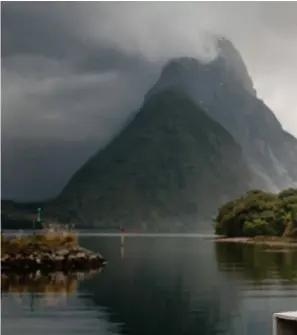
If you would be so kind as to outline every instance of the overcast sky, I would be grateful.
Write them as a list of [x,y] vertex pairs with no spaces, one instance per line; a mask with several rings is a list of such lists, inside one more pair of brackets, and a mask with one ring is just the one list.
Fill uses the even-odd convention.
[[[211,60],[215,55],[215,49],[209,54],[204,53],[205,32],[217,33],[230,39],[242,54],[258,94],[275,113],[285,129],[297,136],[297,105],[295,96],[297,92],[297,3],[221,2],[158,2],[137,3],[133,2],[53,2],[49,3],[35,2],[8,2],[1,4],[2,58],[2,160],[6,162],[2,167],[2,184],[3,196],[23,198],[28,197],[28,186],[38,181],[38,187],[31,187],[30,192],[33,198],[52,196],[57,192],[89,155],[106,143],[118,129],[132,111],[139,107],[146,92],[158,77],[161,66],[171,57],[192,56]],[[73,151],[73,141],[82,152]],[[55,178],[56,183],[48,183]],[[57,159],[61,164],[57,168]]]

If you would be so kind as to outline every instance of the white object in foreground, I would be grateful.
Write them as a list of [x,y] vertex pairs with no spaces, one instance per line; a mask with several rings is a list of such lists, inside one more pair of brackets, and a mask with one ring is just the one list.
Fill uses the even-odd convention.
[[297,311],[292,311],[294,312],[290,312],[276,313],[273,316],[273,335],[297,335]]

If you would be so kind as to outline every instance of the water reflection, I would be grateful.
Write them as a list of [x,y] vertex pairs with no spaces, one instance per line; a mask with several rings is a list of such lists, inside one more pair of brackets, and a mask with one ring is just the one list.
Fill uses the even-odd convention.
[[30,296],[30,309],[34,311],[35,304],[37,300],[47,306],[54,306],[68,299],[71,294],[76,293],[79,281],[90,278],[101,271],[101,269],[85,273],[74,273],[66,274],[62,272],[51,273],[47,275],[43,275],[38,272],[34,274],[23,275],[13,274],[1,274],[1,298],[3,299],[4,295],[10,293],[10,295],[14,297],[16,302],[20,305],[28,303],[27,297]]
[[281,279],[282,283],[297,283],[297,250],[282,248],[268,249],[259,245],[245,245],[233,243],[216,243],[215,247],[218,264],[220,270],[226,272],[232,273],[239,276],[259,282],[269,279]]
[[[170,238],[172,239],[139,237],[139,238],[125,236],[125,240],[116,238],[98,239],[86,238],[83,242],[91,248],[95,248],[95,243],[100,246],[109,262],[108,266],[98,285],[95,277],[79,285],[82,291],[88,292],[94,303],[99,308],[104,307],[108,312],[108,320],[113,323],[122,325],[120,329],[121,334],[127,334],[131,335],[146,334],[227,334],[231,327],[231,321],[236,315],[239,308],[239,302],[236,290],[232,284],[220,276],[217,270],[212,243],[199,241],[192,239]],[[125,250],[125,262],[121,261]],[[120,248],[120,254],[113,251]]]
[[[172,237],[135,237],[119,235],[115,237],[82,237],[80,244],[94,251],[102,253],[109,263],[100,274],[78,274],[24,277],[2,277],[2,293],[4,297],[2,303],[3,334],[16,335],[21,333],[33,335],[47,334],[62,335],[98,335],[122,334],[137,335],[182,335],[202,334],[209,335],[271,334],[272,314],[279,311],[296,309],[297,293],[296,276],[297,256],[295,251],[290,252],[269,250],[252,246],[229,244],[218,244],[200,238]],[[22,296],[21,307],[14,302]]]
[[125,249],[125,237],[123,234],[121,237],[121,245],[120,249],[121,255],[121,259],[124,259]]
[[20,334],[29,335],[38,335],[42,334],[53,335],[79,335],[83,334],[94,335],[109,335],[118,334],[116,325],[108,323],[105,310],[94,306],[87,294],[82,296],[79,288],[81,281],[87,281],[94,276],[98,279],[97,284],[102,274],[93,273],[73,273],[69,274],[55,273],[48,276],[35,275],[27,276],[2,276],[2,289],[1,332],[4,335],[16,335]]

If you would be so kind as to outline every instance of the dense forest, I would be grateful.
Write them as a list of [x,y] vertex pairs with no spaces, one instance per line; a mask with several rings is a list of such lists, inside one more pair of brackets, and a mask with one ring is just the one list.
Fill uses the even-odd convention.
[[258,190],[249,191],[244,195],[232,201],[227,202],[219,209],[218,214],[214,221],[216,234],[223,235],[230,237],[238,237],[271,236],[297,237],[297,189],[291,188],[283,191],[278,194],[269,193]]

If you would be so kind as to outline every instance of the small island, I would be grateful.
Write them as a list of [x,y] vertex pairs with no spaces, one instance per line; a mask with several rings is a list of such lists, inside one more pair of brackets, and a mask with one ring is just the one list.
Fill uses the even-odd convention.
[[83,248],[78,245],[78,239],[77,235],[73,230],[63,229],[59,226],[43,229],[28,235],[21,235],[12,237],[1,234],[1,267],[2,273],[20,273],[22,274],[35,272],[48,273],[60,271],[67,272],[88,271],[100,268],[106,264],[106,260],[99,254]]
[[283,191],[277,194],[270,193],[259,190],[253,190],[240,197],[225,204],[219,209],[218,214],[214,220],[215,233],[220,236],[215,240],[221,242],[256,243],[278,246],[277,245],[297,246],[297,189],[291,188]]

